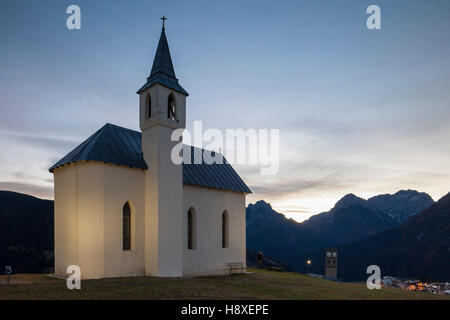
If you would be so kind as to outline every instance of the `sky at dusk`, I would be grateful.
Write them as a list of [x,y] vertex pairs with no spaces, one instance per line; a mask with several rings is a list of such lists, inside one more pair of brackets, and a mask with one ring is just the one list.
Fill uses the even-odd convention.
[[[236,169],[254,193],[246,198],[248,203],[262,199],[272,204],[273,208],[299,221],[331,208],[344,194],[353,193],[364,198],[383,193],[393,193],[401,189],[413,189],[429,193],[435,201],[450,191],[450,0],[252,1],[74,1],[20,1],[2,0],[0,4],[0,188],[53,199],[53,178],[48,168],[107,122],[139,131],[138,98],[136,92],[145,82],[150,71],[161,29],[161,15],[167,15],[166,32],[176,73],[181,85],[191,94],[187,99],[187,128],[192,129],[194,120],[202,120],[204,128],[280,129],[280,169],[277,175],[261,176],[259,166],[237,165]],[[81,30],[68,30],[66,8],[73,3],[81,7]],[[372,3],[381,7],[381,30],[368,30],[366,9]]]

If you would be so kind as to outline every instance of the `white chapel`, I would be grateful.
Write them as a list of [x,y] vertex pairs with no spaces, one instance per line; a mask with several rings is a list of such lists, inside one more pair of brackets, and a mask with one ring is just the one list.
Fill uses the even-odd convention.
[[[105,125],[49,169],[54,175],[55,219],[55,274],[65,276],[68,265],[79,265],[83,279],[111,277],[147,276],[176,277],[191,275],[227,274],[230,264],[242,264],[244,271],[246,267],[246,237],[245,196],[251,192],[229,163],[212,163],[185,161],[178,165],[171,160],[172,149],[179,142],[171,141],[171,133],[177,129],[184,129],[186,124],[186,99],[188,94],[181,86],[176,78],[163,25],[151,72],[145,84],[137,91],[139,98],[140,132],[110,124]],[[184,149],[193,156],[205,150],[185,145]]]

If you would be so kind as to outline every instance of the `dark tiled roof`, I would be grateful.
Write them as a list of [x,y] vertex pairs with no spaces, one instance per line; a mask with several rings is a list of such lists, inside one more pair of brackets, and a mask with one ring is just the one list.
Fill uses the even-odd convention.
[[143,169],[147,169],[147,166],[142,156],[141,137],[141,133],[136,131],[107,123],[106,124],[68,154],[51,167],[48,171],[52,172],[56,168],[65,164],[76,162],[81,160],[106,162],[121,165]]
[[181,86],[178,82],[178,80],[175,75],[168,44],[164,29],[163,28],[153,63],[152,69],[150,75],[147,79],[147,82],[136,92],[139,93],[157,83],[177,91],[186,95],[188,94]]
[[171,57],[167,39],[163,28],[160,38],[157,49],[154,59],[151,72],[150,77],[158,73],[163,73],[172,78],[176,78]]
[[[184,145],[183,156],[183,183],[220,189],[237,191],[247,193],[251,193],[251,191],[232,167],[220,153],[216,155],[222,159],[221,164],[214,163],[210,164],[205,163],[204,158],[201,156],[203,152],[211,153],[214,157],[214,152],[191,146]],[[201,163],[198,164],[194,161],[198,154]],[[188,158],[190,152],[190,160]]]
[[160,73],[148,78],[146,83],[136,92],[139,93],[152,86],[157,83],[158,83],[166,87],[174,90],[184,94],[188,97],[188,93],[179,84],[177,79],[168,77],[167,75]]
[[[66,164],[84,160],[97,161],[142,169],[148,168],[143,158],[141,140],[141,132],[128,129],[108,123],[73,150],[50,168],[49,171],[52,172],[57,168]],[[185,145],[184,148],[183,179],[183,183],[225,190],[229,190],[247,193],[251,193],[251,191],[224,157],[224,164],[209,164],[205,163],[202,156],[201,164],[196,164],[194,156],[200,154],[205,150]],[[188,150],[190,150],[191,161],[188,160],[189,154]]]

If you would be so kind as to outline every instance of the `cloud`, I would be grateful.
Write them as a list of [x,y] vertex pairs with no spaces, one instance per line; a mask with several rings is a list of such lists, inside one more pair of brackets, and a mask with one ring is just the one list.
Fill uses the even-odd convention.
[[13,132],[0,132],[0,136],[16,142],[22,144],[29,146],[47,150],[62,152],[74,149],[79,142],[69,139],[62,138],[43,136],[31,134],[24,134]]

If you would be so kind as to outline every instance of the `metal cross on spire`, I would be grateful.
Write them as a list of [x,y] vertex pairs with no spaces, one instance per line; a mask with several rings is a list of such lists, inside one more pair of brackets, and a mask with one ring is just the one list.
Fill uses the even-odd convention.
[[168,19],[164,16],[162,17],[161,18],[161,19],[163,22],[162,30],[164,31],[165,29],[165,20],[166,20]]

